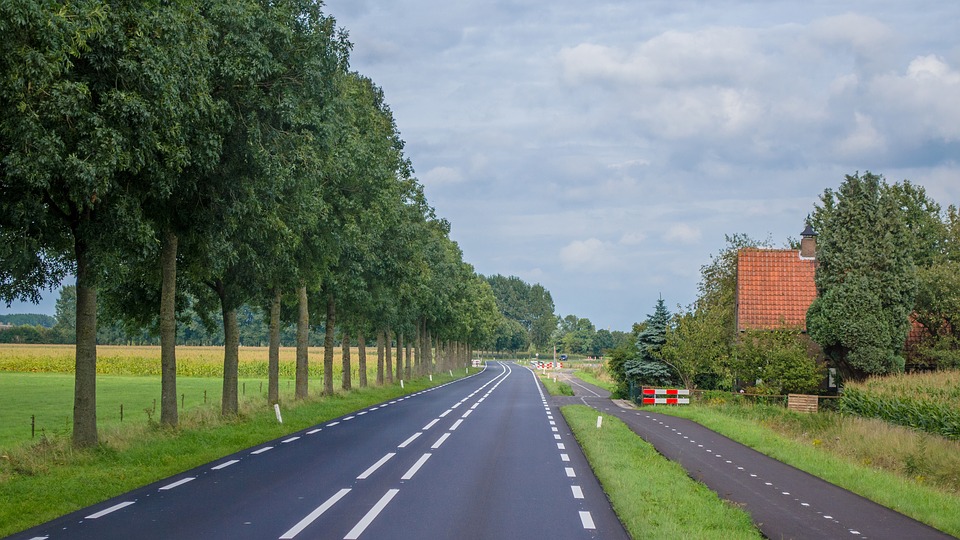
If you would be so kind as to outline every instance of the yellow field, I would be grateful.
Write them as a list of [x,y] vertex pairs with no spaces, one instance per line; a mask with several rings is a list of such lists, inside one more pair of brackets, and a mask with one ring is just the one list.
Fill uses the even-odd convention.
[[[0,371],[40,373],[74,373],[74,345],[42,345],[0,344]],[[98,346],[97,374],[110,375],[160,375],[160,346]],[[183,376],[222,377],[223,347],[197,347],[179,346],[177,350],[177,373]],[[267,347],[239,347],[239,376],[244,377],[267,377],[268,351]],[[283,346],[280,350],[280,377],[294,377],[296,348]],[[310,374],[314,376],[322,374],[323,347],[310,347],[309,352]],[[367,348],[368,373],[375,375],[376,367],[376,348]],[[342,369],[342,349],[338,347],[334,351],[334,373],[339,374]],[[351,353],[354,374],[357,369],[358,348],[353,347]]]

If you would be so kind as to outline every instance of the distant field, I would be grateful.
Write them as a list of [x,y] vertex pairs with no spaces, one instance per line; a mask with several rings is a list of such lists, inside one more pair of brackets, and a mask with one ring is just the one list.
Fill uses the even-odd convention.
[[[0,344],[0,371],[43,373],[74,373],[74,345],[34,345]],[[113,375],[160,375],[160,346],[98,346],[98,374]],[[179,346],[177,350],[177,367],[179,376],[222,377],[223,347],[197,347]],[[268,347],[241,347],[239,351],[240,377],[267,377]],[[294,377],[296,348],[283,346],[280,350],[280,376]],[[310,347],[309,354],[312,376],[322,374],[323,347]],[[376,373],[376,348],[367,348],[368,373]],[[341,368],[342,350],[338,346],[334,351],[334,372],[339,375]],[[351,348],[351,358],[355,374],[358,348]]]
[[[35,438],[45,434],[69,434],[72,429],[74,352],[73,345],[20,345],[0,344],[0,449],[31,440],[31,416],[35,422]],[[121,423],[119,407],[123,406],[123,422],[146,424],[149,418],[159,420],[160,378],[160,348],[156,346],[98,346],[97,406],[99,426],[107,426]],[[178,398],[186,410],[203,405],[205,392],[207,405],[218,407],[221,400],[223,347],[177,347],[178,376],[177,383]],[[240,399],[264,396],[267,390],[267,348],[243,346],[240,350]],[[281,401],[293,399],[293,382],[295,370],[295,347],[281,348],[280,365]],[[310,394],[319,393],[322,387],[323,347],[310,348]],[[342,351],[337,347],[334,354],[334,385],[339,388],[342,375]],[[375,349],[367,349],[368,380],[375,381],[377,356]],[[352,348],[353,384],[358,386],[357,349]]]

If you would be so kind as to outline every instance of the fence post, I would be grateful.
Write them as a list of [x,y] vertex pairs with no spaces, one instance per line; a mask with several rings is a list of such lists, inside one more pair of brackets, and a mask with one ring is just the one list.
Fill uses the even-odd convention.
[[31,438],[32,440],[35,436],[35,415],[31,415]]

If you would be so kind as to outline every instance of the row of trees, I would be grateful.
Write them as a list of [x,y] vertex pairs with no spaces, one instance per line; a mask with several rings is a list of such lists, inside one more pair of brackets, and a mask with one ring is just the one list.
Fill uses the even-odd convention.
[[[490,339],[499,320],[491,287],[464,262],[458,246],[449,239],[449,223],[435,216],[415,178],[383,93],[370,79],[349,70],[349,40],[312,0],[231,0],[168,2],[111,2],[83,0],[62,6],[30,0],[0,7],[0,163],[0,298],[37,301],[40,290],[56,287],[68,274],[76,276],[76,361],[73,439],[75,446],[96,445],[96,341],[98,312],[133,329],[150,328],[159,334],[162,351],[161,424],[177,426],[176,359],[177,320],[192,312],[208,320],[219,313],[225,344],[222,414],[237,414],[238,310],[245,305],[259,306],[270,318],[270,400],[278,398],[277,367],[281,320],[297,321],[297,397],[307,396],[307,344],[310,318],[325,321],[324,393],[333,393],[333,333],[338,327],[344,341],[374,335],[382,345],[416,341],[418,370],[431,369],[434,344],[451,342],[442,349],[461,351]],[[350,369],[345,366],[342,387],[351,388]],[[378,364],[378,384],[386,376]],[[363,364],[359,384],[366,384]]]
[[[735,318],[738,251],[748,247],[772,247],[770,240],[759,241],[742,234],[727,237],[727,246],[702,267],[697,301],[671,316],[661,300],[646,321],[634,327],[635,342],[613,350],[610,367],[624,394],[630,384],[682,384],[689,388],[731,388],[743,383],[762,393],[812,392],[822,383],[824,364],[816,361],[819,354],[845,378],[851,380],[904,370],[907,352],[916,367],[960,367],[960,213],[954,205],[944,210],[921,187],[906,181],[888,185],[882,176],[869,173],[847,175],[838,190],[825,190],[809,219],[818,236],[816,283],[818,296],[807,313],[807,334],[788,327],[773,331],[738,331]],[[923,329],[921,341],[905,352],[912,319]],[[788,241],[789,247],[796,249],[796,242]]]

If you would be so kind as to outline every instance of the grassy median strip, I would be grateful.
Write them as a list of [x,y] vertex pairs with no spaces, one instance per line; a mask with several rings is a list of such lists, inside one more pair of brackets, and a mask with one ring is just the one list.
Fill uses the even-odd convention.
[[67,436],[44,437],[39,442],[21,445],[0,451],[0,538],[145,485],[196,467],[231,454],[366,407],[458,378],[436,374],[431,382],[426,378],[407,381],[403,390],[398,386],[372,387],[281,405],[283,424],[278,423],[272,410],[263,398],[252,398],[241,402],[241,413],[236,419],[224,420],[219,415],[219,404],[190,409],[181,415],[181,428],[174,430],[160,428],[156,424],[116,425],[101,429],[101,446],[91,450],[73,450]]
[[547,375],[540,375],[540,379],[545,386],[549,394],[555,396],[571,396],[575,395],[573,390],[569,384],[562,382],[558,382],[553,376]]
[[[816,432],[833,419],[849,422],[847,418],[829,413],[796,417],[797,413],[759,407],[728,410],[702,406],[686,407],[660,407],[656,412],[684,417],[776,459],[821,478],[954,536],[960,537],[960,512],[944,510],[960,507],[960,496],[946,488],[937,489],[923,484],[923,477],[909,479],[875,467],[871,458],[861,456],[858,463],[831,453],[821,439],[814,438],[808,442],[789,438],[776,432],[764,423],[783,423],[794,417],[799,422],[807,422],[810,432]],[[876,448],[875,453],[895,453],[903,443],[889,427],[878,421],[874,421],[866,428],[887,436],[885,446]],[[866,438],[873,435],[860,431],[841,431],[844,437]],[[920,445],[920,453],[933,454],[932,443]],[[943,444],[956,448],[956,442],[943,440]],[[932,456],[913,456],[915,460],[932,459]],[[830,444],[841,445],[842,441],[839,435]],[[855,423],[863,423],[862,419],[854,419]],[[955,457],[956,452],[945,451]]]
[[762,538],[746,512],[726,502],[704,485],[691,479],[681,466],[666,459],[615,417],[604,414],[601,429],[596,428],[598,412],[585,406],[573,405],[560,408],[563,414],[613,505],[615,511],[633,538],[690,538],[707,539]]

